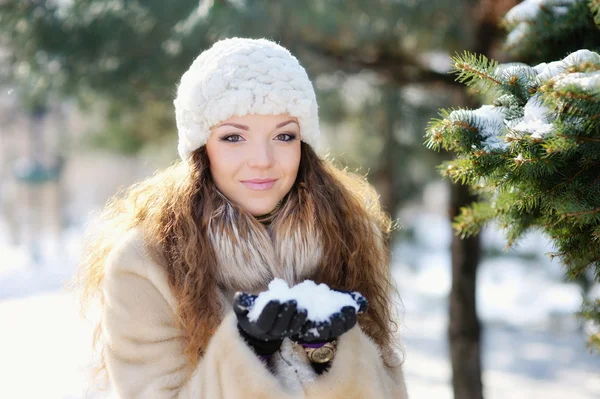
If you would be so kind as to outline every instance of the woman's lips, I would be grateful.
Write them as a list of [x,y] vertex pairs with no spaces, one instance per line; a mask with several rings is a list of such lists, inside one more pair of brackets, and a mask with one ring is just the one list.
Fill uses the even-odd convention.
[[256,179],[258,180],[252,180],[242,181],[243,184],[248,188],[254,190],[261,191],[270,189],[275,183],[277,181],[272,179],[266,180],[260,180]]

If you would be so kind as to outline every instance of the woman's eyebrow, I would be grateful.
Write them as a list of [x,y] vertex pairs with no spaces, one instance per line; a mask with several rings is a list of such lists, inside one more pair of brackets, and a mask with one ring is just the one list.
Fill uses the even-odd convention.
[[[249,127],[245,125],[235,123],[227,122],[228,123],[223,123],[218,126],[218,127],[225,126],[230,126],[238,128],[242,130],[248,131]],[[280,128],[291,123],[295,123],[299,125],[297,121],[293,120],[290,120],[283,122],[276,125],[276,128]]]
[[248,126],[235,123],[223,123],[219,125],[219,127],[224,126],[230,126],[238,128],[242,130],[244,130],[248,131],[249,129],[249,127]]
[[295,123],[299,125],[297,121],[293,120],[290,120],[283,122],[276,125],[276,128],[280,128],[290,123]]

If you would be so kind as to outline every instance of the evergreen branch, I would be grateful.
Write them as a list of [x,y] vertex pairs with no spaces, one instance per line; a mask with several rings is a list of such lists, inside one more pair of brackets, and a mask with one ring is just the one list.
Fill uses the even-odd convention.
[[557,137],[572,139],[576,140],[577,141],[583,141],[596,142],[600,142],[600,139],[587,137],[578,136],[574,136],[562,134],[556,134]]
[[465,51],[463,55],[456,54],[452,59],[454,64],[454,69],[450,72],[458,74],[456,80],[468,86],[472,86],[483,81],[486,81],[498,86],[502,85],[502,82],[495,78],[493,74],[499,64],[495,60],[490,60],[482,54],[478,56]]
[[588,4],[588,6],[590,9],[592,13],[594,19],[594,23],[596,24],[599,29],[600,27],[600,0],[590,0]]
[[453,228],[462,239],[476,235],[496,216],[496,213],[492,206],[487,202],[475,202],[467,206],[460,208],[460,212],[452,224]]
[[574,93],[570,91],[564,92],[557,91],[552,93],[552,97],[559,98],[563,98],[574,99],[592,101],[596,101],[596,99],[592,95]]
[[525,202],[533,200],[537,197],[546,197],[551,195],[555,193],[558,189],[567,185],[571,183],[581,174],[586,171],[590,168],[599,164],[600,162],[595,162],[586,166],[579,170],[576,174],[572,176],[566,181],[556,185],[551,188],[546,190],[540,194],[535,193],[528,196],[523,199],[523,202]]
[[596,177],[592,183],[594,185],[598,184],[600,180],[600,175],[597,176],[599,177]]
[[564,217],[569,217],[578,216],[600,212],[600,207],[598,207],[593,209],[584,211],[574,212],[565,213],[561,215],[564,219]]
[[555,192],[559,187],[572,183],[578,176],[593,166],[597,166],[599,162],[595,162],[589,164],[580,170],[567,181],[557,185],[551,190],[550,191],[545,193],[546,194],[551,194]]
[[448,126],[457,127],[463,128],[475,133],[479,132],[478,131],[478,129],[474,127],[463,121],[447,121],[446,125]]
[[459,109],[455,110],[442,109],[439,114],[442,118],[430,120],[426,129],[426,137],[427,139],[425,143],[428,148],[438,151],[442,148],[446,150],[453,150],[461,154],[468,153],[474,144],[480,140],[479,135],[479,129],[471,123],[460,118],[453,117],[457,111],[469,112],[471,110],[463,110]]
[[462,65],[462,70],[463,70],[468,73],[472,73],[478,76],[483,80],[488,80],[492,82],[497,85],[501,85],[503,83],[498,80],[494,78],[490,75],[480,71],[475,68],[470,66],[471,65]]
[[593,72],[600,71],[600,67],[597,63],[586,61],[582,62],[582,63],[571,66],[568,71],[571,73],[578,72]]

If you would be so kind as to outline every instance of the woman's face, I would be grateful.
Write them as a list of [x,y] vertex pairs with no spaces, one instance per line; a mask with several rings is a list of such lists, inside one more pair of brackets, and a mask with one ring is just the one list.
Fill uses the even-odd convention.
[[267,214],[273,210],[281,199],[289,192],[297,176],[301,154],[300,130],[297,119],[286,114],[280,115],[257,115],[235,116],[213,127],[206,147],[213,179],[220,191],[231,201],[255,216]]

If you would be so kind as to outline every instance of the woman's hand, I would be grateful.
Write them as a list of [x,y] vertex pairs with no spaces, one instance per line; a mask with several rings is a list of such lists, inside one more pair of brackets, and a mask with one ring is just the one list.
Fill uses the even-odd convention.
[[242,293],[237,292],[234,298],[233,308],[237,316],[239,328],[246,334],[255,339],[262,341],[281,341],[282,339],[299,333],[306,320],[307,310],[297,310],[297,301],[291,300],[280,302],[277,300],[272,300],[267,303],[258,317],[254,320],[248,319],[248,314],[254,305],[257,296],[252,294]]
[[368,309],[368,302],[362,294],[355,292],[336,290],[337,291],[350,295],[358,305],[358,310],[351,306],[346,306],[329,316],[328,320],[322,321],[318,321],[306,320],[298,334],[291,336],[293,340],[300,343],[325,342],[332,341],[345,333],[357,324],[357,315],[362,313]]

